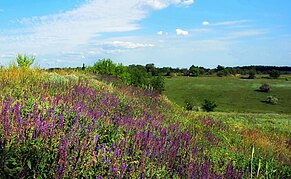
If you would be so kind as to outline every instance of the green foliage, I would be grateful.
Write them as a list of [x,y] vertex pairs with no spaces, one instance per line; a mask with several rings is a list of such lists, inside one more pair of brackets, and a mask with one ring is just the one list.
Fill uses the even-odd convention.
[[268,96],[266,100],[266,103],[272,104],[273,105],[278,104],[278,100],[279,102],[278,98],[272,96]]
[[155,91],[161,94],[162,92],[163,90],[164,92],[165,86],[164,78],[161,76],[154,76],[153,78],[152,76],[151,83],[152,88],[153,86],[154,91]]
[[25,67],[29,68],[34,62],[35,61],[35,57],[34,56],[30,56],[18,54],[18,55],[16,59],[17,62],[19,67]]
[[261,85],[259,89],[261,92],[266,92],[267,93],[271,91],[271,86],[269,84],[265,83]]
[[196,77],[200,75],[200,71],[199,68],[193,65],[189,68],[190,74],[191,72],[193,77],[194,75]]
[[127,68],[121,64],[117,64],[113,63],[113,61],[109,59],[102,59],[104,60],[99,60],[94,64],[92,68],[89,67],[88,70],[98,74],[104,74],[113,76],[118,78],[122,80],[124,83],[129,84],[130,82],[130,75],[127,70]]
[[201,110],[199,106],[197,104],[196,100],[192,98],[186,98],[184,102],[185,104],[185,109],[189,111],[197,111],[197,112]]
[[210,100],[205,99],[204,102],[203,106],[202,104],[202,109],[206,111],[207,112],[209,112],[214,111],[214,110],[217,106],[215,102]]
[[276,79],[278,79],[280,76],[280,72],[277,70],[272,70],[269,74],[271,78]]
[[156,67],[155,68],[154,64],[146,64],[145,69],[146,67],[147,73],[151,73],[152,76],[158,76],[158,71]]
[[249,71],[249,75],[248,79],[255,79],[256,73],[256,71],[255,70],[251,70]]
[[151,75],[147,73],[147,71],[145,67],[141,65],[132,65],[128,66],[128,71],[130,75],[130,77],[131,85],[139,87],[145,87],[149,85],[150,83],[150,79]]

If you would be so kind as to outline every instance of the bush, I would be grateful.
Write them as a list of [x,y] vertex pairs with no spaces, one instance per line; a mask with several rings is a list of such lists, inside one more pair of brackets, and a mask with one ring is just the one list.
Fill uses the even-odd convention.
[[262,84],[259,89],[259,91],[268,93],[269,92],[271,91],[271,86],[269,84],[265,83],[266,84]]
[[153,78],[152,76],[151,85],[152,86],[154,91],[158,92],[160,95],[165,89],[165,85],[164,78],[161,76],[154,76]]
[[272,96],[268,96],[266,100],[266,103],[273,104],[273,105],[278,104],[278,100],[279,102],[278,98]]
[[30,56],[24,55],[23,56],[20,54],[19,53],[16,59],[17,62],[19,67],[25,67],[29,68],[33,63],[35,61],[35,57],[34,56]]
[[202,106],[203,110],[207,112],[210,112],[215,110],[213,109],[217,107],[217,106],[214,101],[209,100],[205,99],[204,102],[204,104]]
[[188,97],[187,100],[186,98],[184,102],[185,104],[185,109],[189,111],[200,111],[201,110],[199,106],[197,106],[195,100],[190,98],[190,100]]
[[276,79],[278,79],[280,76],[280,72],[277,70],[272,70],[269,74],[271,78]]
[[249,73],[249,75],[248,79],[255,79],[256,72],[254,71],[256,70],[250,70]]

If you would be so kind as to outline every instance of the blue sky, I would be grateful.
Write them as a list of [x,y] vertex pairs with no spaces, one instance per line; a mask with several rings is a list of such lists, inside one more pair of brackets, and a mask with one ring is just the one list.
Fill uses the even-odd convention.
[[95,0],[52,0],[48,1],[32,0],[0,0],[0,65],[6,65],[12,62],[18,53],[36,56],[36,65],[42,67],[69,67],[82,66],[82,64],[91,65],[99,59],[110,58],[116,62],[120,62],[126,65],[154,63],[158,66],[187,67],[194,65],[209,67],[223,66],[266,65],[291,66],[291,0],[222,0],[218,1],[208,0]]

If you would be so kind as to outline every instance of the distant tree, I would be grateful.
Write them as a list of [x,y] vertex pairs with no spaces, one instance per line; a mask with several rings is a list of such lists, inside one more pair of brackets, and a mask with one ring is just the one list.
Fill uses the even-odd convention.
[[197,67],[193,65],[189,68],[190,75],[191,73],[193,77],[194,75],[196,77],[200,75],[200,69]]
[[17,62],[19,67],[28,67],[28,68],[34,63],[35,59],[35,58],[34,56],[30,56],[18,54],[17,58],[16,59]]
[[271,86],[269,84],[265,83],[266,84],[262,84],[259,89],[261,92],[266,92],[267,93],[271,91]]
[[101,59],[103,60],[98,60],[95,64],[94,62],[93,68],[94,72],[99,74],[116,75],[115,72],[116,64],[113,63],[111,59]]
[[159,75],[160,76],[156,76],[152,77],[151,82],[151,86],[153,87],[154,91],[158,92],[160,95],[162,92],[163,90],[164,92],[165,86],[164,78],[163,77]]
[[209,112],[214,111],[214,110],[217,106],[215,102],[210,100],[205,99],[204,102],[203,106],[202,104],[202,109],[206,111],[207,112]]
[[249,75],[248,79],[255,79],[256,71],[255,70],[251,70],[249,71]]
[[278,79],[280,76],[280,72],[277,70],[272,70],[269,74],[270,77],[274,79]]
[[147,73],[151,73],[152,76],[157,76],[158,74],[158,72],[154,64],[146,64],[145,69],[146,67]]
[[220,65],[218,65],[216,69],[217,71],[221,71],[225,69],[225,67]]
[[272,96],[268,96],[266,100],[266,103],[273,104],[273,105],[278,104],[278,100],[279,102],[278,98]]
[[128,69],[127,71],[129,72],[131,80],[131,85],[138,86],[136,87],[141,87],[148,86],[150,83],[150,76],[145,67],[141,65],[129,65],[127,69]]

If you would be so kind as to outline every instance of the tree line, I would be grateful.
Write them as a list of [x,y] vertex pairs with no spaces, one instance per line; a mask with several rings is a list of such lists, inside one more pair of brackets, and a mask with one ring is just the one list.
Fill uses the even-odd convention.
[[[226,67],[219,65],[215,68],[208,68],[192,65],[188,68],[157,67],[152,63],[144,65],[138,65],[134,64],[126,66],[120,63],[119,64],[115,63],[110,59],[102,59],[95,62],[93,66],[85,66],[84,63],[82,67],[72,68],[66,68],[80,71],[80,70],[89,72],[101,75],[104,79],[109,78],[111,79],[107,81],[121,81],[126,84],[131,85],[138,87],[152,89],[160,93],[164,90],[164,76],[190,76],[195,77],[209,75],[216,75],[220,77],[234,75],[248,75],[248,79],[254,79],[256,74],[269,74],[271,78],[278,78],[282,74],[291,74],[291,67],[283,66],[285,67],[271,66],[258,66]],[[48,70],[55,70],[61,68],[51,68]],[[114,77],[115,79],[111,78]]]

